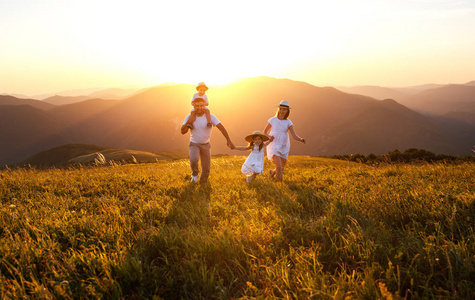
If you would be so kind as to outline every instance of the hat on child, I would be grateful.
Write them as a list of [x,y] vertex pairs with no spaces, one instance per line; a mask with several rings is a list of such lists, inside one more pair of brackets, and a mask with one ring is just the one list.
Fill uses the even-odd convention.
[[289,102],[286,100],[282,100],[279,105],[279,107],[290,108],[289,106]]
[[201,82],[197,85],[196,90],[197,90],[201,87],[205,87],[207,91],[208,89],[208,88],[204,82]]
[[250,143],[251,142],[252,142],[254,137],[256,136],[260,136],[264,142],[269,140],[269,138],[260,131],[254,131],[253,133],[245,137],[245,140]]

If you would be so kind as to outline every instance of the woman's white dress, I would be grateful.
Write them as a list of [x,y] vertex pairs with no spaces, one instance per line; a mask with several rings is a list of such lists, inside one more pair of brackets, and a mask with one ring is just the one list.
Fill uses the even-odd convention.
[[287,159],[290,151],[290,139],[288,131],[290,126],[294,125],[289,119],[281,120],[280,121],[277,117],[273,117],[268,120],[269,124],[272,126],[269,135],[273,136],[274,140],[267,146],[267,156],[269,160],[272,160],[274,155]]
[[241,170],[243,174],[248,175],[258,174],[262,174],[264,169],[264,146],[259,152],[259,146],[255,145],[254,146],[254,147],[244,163]]

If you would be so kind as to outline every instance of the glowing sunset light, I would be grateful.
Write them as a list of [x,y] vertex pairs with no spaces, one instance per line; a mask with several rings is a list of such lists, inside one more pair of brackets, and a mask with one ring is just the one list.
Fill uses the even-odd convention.
[[366,0],[355,2],[347,0],[333,1],[248,1],[232,2],[212,0],[196,1],[119,1],[105,0],[59,1],[6,0],[0,3],[0,35],[2,42],[0,77],[0,92],[30,94],[49,93],[61,90],[95,86],[116,87],[127,85],[153,85],[165,82],[195,83],[202,81],[215,85],[226,84],[243,77],[268,76],[305,81],[315,85],[351,85],[364,84],[396,86],[430,83],[464,83],[475,78],[475,4],[470,1],[432,1],[414,0],[392,1],[386,0],[375,2]]

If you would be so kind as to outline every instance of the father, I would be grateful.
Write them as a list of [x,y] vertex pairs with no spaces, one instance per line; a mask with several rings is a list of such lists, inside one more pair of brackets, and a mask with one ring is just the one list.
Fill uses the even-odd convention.
[[[199,171],[199,161],[201,158],[201,165],[202,171],[200,179],[200,183],[204,183],[207,182],[209,176],[211,164],[211,154],[210,149],[211,147],[209,142],[212,130],[212,127],[207,127],[207,119],[205,114],[206,104],[205,100],[201,98],[197,98],[192,102],[196,116],[196,120],[193,122],[190,137],[189,152],[190,164],[192,171],[191,183],[197,183]],[[213,114],[211,114],[211,123],[218,128],[226,139],[228,147],[234,149],[235,147],[230,138],[225,128]],[[190,116],[188,113],[181,128],[181,134],[186,134],[190,128],[186,124]]]

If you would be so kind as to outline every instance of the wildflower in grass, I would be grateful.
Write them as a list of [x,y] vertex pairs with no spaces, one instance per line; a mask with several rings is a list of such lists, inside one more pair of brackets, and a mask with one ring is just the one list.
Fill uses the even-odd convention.
[[104,155],[102,153],[98,152],[96,153],[95,164],[98,165],[102,165],[106,164],[106,159]]

